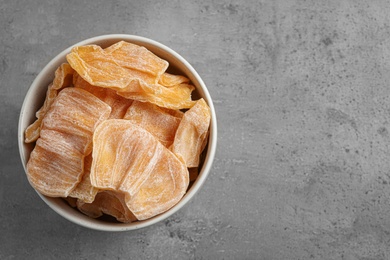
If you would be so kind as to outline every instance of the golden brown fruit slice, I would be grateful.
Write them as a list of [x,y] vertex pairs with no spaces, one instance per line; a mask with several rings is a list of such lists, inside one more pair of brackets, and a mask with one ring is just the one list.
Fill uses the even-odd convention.
[[138,219],[143,219],[163,212],[169,209],[179,201],[185,193],[189,182],[189,175],[186,166],[171,152],[165,147],[150,133],[144,129],[126,120],[114,119],[110,119],[99,125],[95,131],[93,139],[93,162],[91,170],[91,179],[92,183],[96,188],[119,190],[126,194],[126,203],[130,209]]
[[106,88],[99,87],[91,85],[75,72],[73,80],[74,87],[84,89],[91,93],[106,103],[111,107],[111,113],[109,118],[114,119],[122,119],[130,105],[132,104],[133,100],[128,99],[121,96],[117,95],[116,91]]
[[91,181],[92,185],[100,189],[105,189],[116,190],[122,185],[126,185],[128,193],[134,194],[150,174],[154,167],[156,161],[159,157],[164,147],[158,141],[154,136],[142,128],[126,120],[116,119],[111,119],[105,121],[97,127],[93,136],[93,161],[91,169]]
[[154,135],[164,146],[169,147],[173,142],[174,137],[178,126],[181,120],[182,112],[163,108],[148,102],[144,102],[134,101],[125,114],[124,118],[142,127]]
[[109,53],[105,52],[100,46],[94,45],[82,46],[74,47],[68,55],[66,56],[67,60],[73,69],[85,80],[92,85],[101,87],[122,89],[128,86],[133,79],[129,74],[128,70],[120,66]]
[[161,76],[158,83],[166,87],[170,87],[178,85],[184,83],[189,83],[190,81],[187,77],[180,75],[176,75],[165,72]]
[[115,217],[119,221],[124,223],[128,223],[133,222],[137,220],[133,213],[129,210],[124,201],[124,194],[118,192],[110,191],[100,191],[96,196],[94,201],[90,203],[86,203],[80,200],[77,201],[77,208],[82,212],[88,216],[95,218],[101,217],[104,213],[105,214]]
[[207,141],[208,131],[210,123],[210,108],[203,99],[199,99],[196,103],[192,108],[185,112],[180,124],[177,129],[173,144],[171,147],[171,151],[184,160],[188,168],[199,166],[199,158],[201,153],[205,146]]
[[53,81],[49,86],[46,95],[45,101],[43,106],[38,110],[36,114],[37,120],[32,124],[25,130],[25,143],[29,143],[33,142],[37,140],[40,134],[40,132],[42,121],[46,113],[57,96],[59,91],[64,88],[70,86],[72,82],[72,76],[74,71],[69,64],[63,63],[55,72],[55,77]]
[[[119,48],[120,44],[116,46],[110,47],[104,50],[100,47],[95,45],[91,45],[75,47],[67,56],[67,60],[74,70],[85,80],[92,85],[100,87],[107,88],[117,91],[118,95],[131,99],[142,101],[147,101],[163,107],[175,109],[184,109],[192,107],[194,103],[191,99],[191,94],[194,89],[192,85],[185,83],[173,86],[168,88],[158,84],[158,79],[165,69],[167,64],[165,60],[162,67],[160,63],[162,60],[153,54],[159,60],[149,65],[143,64],[151,58],[142,56],[142,52],[146,52],[152,55],[150,52],[139,46],[138,47],[142,49],[141,56],[134,60],[142,61],[140,65],[135,65],[133,61],[129,61],[134,54],[130,53],[130,59],[127,61],[125,56],[129,51],[127,47]],[[133,45],[124,45],[128,47]]]
[[154,84],[159,80],[154,76],[139,70],[131,69],[121,66],[127,62],[120,60],[124,57],[119,57],[122,53],[116,54],[117,58],[111,53],[102,49],[100,46],[94,45],[82,46],[74,47],[68,55],[66,56],[67,60],[73,69],[85,80],[92,85],[97,87],[108,88],[118,91],[127,92],[136,92],[143,91],[140,85],[141,83],[146,84]]
[[137,71],[147,75],[139,76],[147,83],[156,84],[161,76],[165,71],[168,67],[169,63],[166,61],[160,58],[150,51],[144,47],[124,41],[118,42],[105,49],[106,52],[111,54],[119,65],[131,71]]
[[[144,220],[165,212],[171,208],[179,202],[185,194],[189,184],[189,173],[184,163],[183,163],[166,148],[164,153],[163,151],[158,159],[152,172],[140,188],[138,192],[132,196],[126,193],[126,203],[128,207],[139,220]],[[126,191],[122,186],[121,190]]]
[[170,87],[165,87],[161,85],[151,85],[141,84],[142,92],[125,92],[117,91],[118,95],[120,95],[129,99],[132,99],[144,102],[149,102],[157,105],[161,107],[172,109],[187,109],[192,107],[196,103],[192,99],[191,95],[193,90],[194,90],[194,86],[184,83]]
[[80,181],[84,170],[84,157],[91,152],[92,135],[95,128],[100,122],[108,118],[110,111],[110,107],[106,104],[85,90],[73,88],[65,88],[60,92],[43,119],[41,134],[27,164],[27,176],[32,186],[38,191],[45,195],[56,197],[67,197],[69,194]]
[[90,177],[90,173],[92,161],[92,155],[90,154],[84,158],[84,172],[81,180],[77,185],[71,192],[69,195],[71,197],[76,198],[86,203],[91,203],[93,202],[95,197],[99,190],[91,185]]

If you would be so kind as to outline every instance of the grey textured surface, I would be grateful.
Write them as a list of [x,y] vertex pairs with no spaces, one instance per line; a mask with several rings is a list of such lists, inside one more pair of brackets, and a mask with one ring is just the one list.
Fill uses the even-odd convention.
[[[386,1],[281,1],[137,1],[16,1],[0,2],[0,88],[1,114],[0,259],[323,259],[343,259],[347,260],[390,259],[390,148],[390,18],[390,3]],[[18,116],[24,96],[35,76],[51,58],[70,45],[89,37],[109,33],[125,33],[149,37],[173,48],[189,61],[204,79],[214,100],[218,119],[218,149],[212,170],[204,187],[186,207],[162,223],[133,232],[117,233],[98,232],[79,227],[63,219],[44,204],[28,184],[20,162],[16,140]]]

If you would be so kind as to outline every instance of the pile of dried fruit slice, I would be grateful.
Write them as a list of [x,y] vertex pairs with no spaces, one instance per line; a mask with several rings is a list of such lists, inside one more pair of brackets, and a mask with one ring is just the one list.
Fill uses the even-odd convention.
[[88,216],[96,218],[106,214],[112,216],[121,222],[130,222],[147,219],[167,211],[179,202],[185,194],[191,181],[196,180],[201,154],[207,143],[210,120],[210,110],[204,99],[192,100],[191,92],[195,89],[188,78],[182,75],[176,75],[166,72],[169,63],[143,47],[124,41],[120,41],[104,49],[97,45],[77,46],[67,56],[68,63],[62,64],[56,71],[53,83],[49,85],[44,105],[37,113],[37,120],[25,130],[25,142],[36,142],[27,165],[27,175],[31,185],[39,192],[50,197],[61,197]]

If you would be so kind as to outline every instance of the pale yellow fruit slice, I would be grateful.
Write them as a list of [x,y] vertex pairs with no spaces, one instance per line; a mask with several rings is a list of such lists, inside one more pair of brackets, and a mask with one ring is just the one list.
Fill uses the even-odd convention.
[[181,157],[189,168],[194,167],[199,167],[200,155],[204,148],[207,142],[208,130],[209,128],[211,115],[210,114],[210,109],[204,99],[199,99],[193,107],[184,113],[184,115],[176,132],[175,138],[170,150],[178,156]]
[[181,84],[185,83],[189,83],[190,81],[187,77],[180,75],[176,75],[165,72],[166,73],[163,73],[159,79],[158,83],[164,86],[165,87],[172,87]]
[[142,73],[140,78],[147,83],[152,83],[156,84],[161,76],[165,71],[168,67],[169,63],[166,61],[160,58],[150,51],[144,47],[131,43],[124,41],[119,41],[118,43],[114,44],[104,50],[111,54],[116,62],[121,66],[131,71],[131,72],[136,71]]
[[129,108],[124,116],[124,118],[135,124],[139,125],[154,135],[164,146],[169,147],[173,142],[177,128],[180,123],[183,112],[176,111],[159,107],[158,106],[148,102],[144,102],[134,101],[132,105]]
[[101,87],[112,88],[114,87],[120,89],[127,87],[133,79],[129,74],[127,69],[123,68],[117,63],[115,61],[112,56],[104,51],[100,46],[94,45],[88,45],[84,46],[80,46],[74,47],[66,57],[70,65],[82,78],[92,85]]
[[130,91],[117,91],[118,95],[122,96],[129,99],[132,99],[144,102],[149,102],[157,105],[161,107],[172,109],[187,109],[192,107],[196,103],[192,99],[192,93],[194,89],[195,89],[193,85],[185,83],[173,86],[168,88],[158,84],[152,85],[145,84],[143,83],[139,85],[142,90],[134,92]]
[[118,190],[120,186],[126,186],[127,192],[131,194],[136,193],[142,184],[150,174],[154,167],[155,163],[164,147],[158,141],[154,136],[142,128],[126,120],[116,119],[111,119],[103,122],[95,131],[93,138],[93,161],[91,169],[91,181],[92,185],[100,189]]
[[25,143],[29,143],[33,142],[37,140],[40,134],[41,127],[42,121],[46,113],[49,109],[54,100],[57,96],[59,91],[64,88],[70,86],[72,82],[72,76],[74,71],[68,63],[63,63],[55,72],[55,77],[52,83],[48,87],[44,104],[36,113],[37,118],[35,122],[30,125],[25,131]]
[[[162,153],[156,163],[152,172],[142,185],[137,193],[131,196],[127,193],[126,196],[126,203],[128,207],[139,220],[145,220],[167,211],[179,202],[185,194],[189,184],[189,174],[185,165],[166,149],[166,151]],[[126,190],[121,187],[121,189]]]
[[86,90],[94,95],[106,103],[111,107],[111,113],[109,119],[122,119],[124,116],[127,110],[130,106],[134,100],[128,99],[118,95],[114,90],[108,88],[104,88],[91,85],[76,73],[75,72],[73,80],[74,87],[79,88]]
[[176,156],[159,142],[151,133],[127,120],[114,119],[110,119],[99,125],[95,131],[93,139],[93,161],[91,171],[91,181],[93,186],[102,189],[107,189],[118,190],[126,194],[126,203],[129,208],[138,219],[145,219],[164,212],[172,207],[182,198],[186,191],[189,183],[189,174],[185,164],[180,161]]

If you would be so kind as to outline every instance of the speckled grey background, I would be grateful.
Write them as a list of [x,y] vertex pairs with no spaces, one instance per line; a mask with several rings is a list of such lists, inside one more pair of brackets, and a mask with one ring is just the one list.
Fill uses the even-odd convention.
[[[4,1],[0,3],[0,93],[1,109],[0,170],[0,259],[322,259],[371,260],[390,259],[390,40],[390,1],[369,1],[306,1],[302,0],[254,1],[90,1]],[[218,149],[213,167],[205,185],[188,205],[164,222],[134,232],[112,233],[98,232],[79,227],[63,219],[44,204],[29,185],[24,174],[17,148],[17,131],[18,115],[24,96],[35,76],[51,58],[70,45],[89,37],[110,33],[126,33],[148,37],[161,42],[176,50],[196,68],[209,88],[218,116]]]

